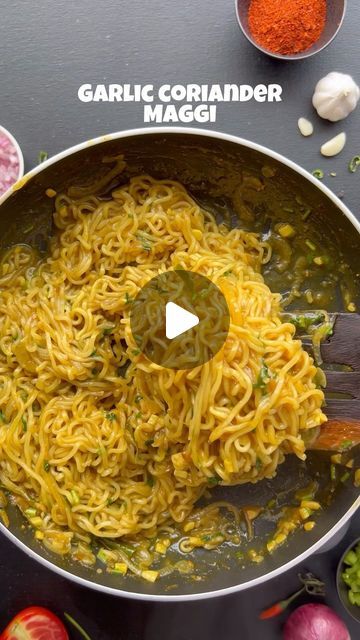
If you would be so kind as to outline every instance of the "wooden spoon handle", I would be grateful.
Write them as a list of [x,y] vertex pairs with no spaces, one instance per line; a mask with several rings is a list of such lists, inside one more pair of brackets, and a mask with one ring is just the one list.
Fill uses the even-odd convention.
[[350,420],[339,421],[334,419],[335,420],[330,420],[322,425],[318,435],[314,441],[308,444],[307,449],[315,450],[343,451],[354,447],[360,443],[360,421]]

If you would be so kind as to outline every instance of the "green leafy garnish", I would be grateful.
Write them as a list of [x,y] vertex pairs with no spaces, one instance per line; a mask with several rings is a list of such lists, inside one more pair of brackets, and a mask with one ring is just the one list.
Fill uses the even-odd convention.
[[236,558],[240,560],[243,560],[244,558],[244,553],[241,551],[237,551],[235,554]]
[[314,169],[312,173],[313,176],[320,180],[324,178],[324,172],[320,169]]
[[106,419],[110,420],[108,421],[112,421],[116,420],[116,414],[112,412],[108,413],[106,413]]
[[149,473],[147,479],[146,483],[148,486],[153,487],[154,485],[154,479],[152,475],[150,474]]
[[208,478],[207,482],[209,483],[207,484],[214,486],[218,484],[221,480],[222,479],[218,476],[215,476]]
[[38,155],[38,164],[40,164],[47,160],[48,158],[48,153],[45,151],[40,151]]
[[0,410],[0,419],[4,424],[6,421],[6,419],[4,414],[2,410]]
[[21,420],[23,428],[23,432],[26,432],[27,430],[27,421],[25,417],[23,415],[21,419]]
[[50,468],[50,465],[48,461],[44,461],[43,467],[45,471],[45,472],[49,472]]
[[129,304],[133,302],[133,299],[128,293],[127,291],[125,294],[125,304]]
[[133,355],[136,356],[140,354],[141,352],[141,350],[139,349],[133,349],[132,352]]
[[95,349],[90,355],[90,357],[95,357],[97,356],[97,352]]
[[293,315],[287,320],[298,328],[304,330],[308,330],[310,326],[320,323],[324,320],[324,314],[321,313],[317,314],[310,313],[305,315]]
[[265,390],[268,383],[271,379],[272,379],[273,375],[264,361],[262,361],[263,363],[260,369],[256,383],[252,384],[254,389],[258,389]]
[[350,172],[355,173],[360,165],[360,156],[356,155],[358,156],[354,156],[349,163],[348,167]]
[[330,477],[332,481],[335,481],[336,479],[336,468],[334,464],[331,464],[330,469]]

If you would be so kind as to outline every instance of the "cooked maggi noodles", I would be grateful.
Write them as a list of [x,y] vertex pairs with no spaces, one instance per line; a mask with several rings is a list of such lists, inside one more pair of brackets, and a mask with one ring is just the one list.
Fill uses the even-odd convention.
[[[56,229],[47,258],[41,258],[27,245],[15,245],[2,256],[0,286],[0,483],[9,490],[45,545],[60,553],[68,553],[74,540],[89,540],[89,536],[126,540],[137,535],[149,538],[182,522],[191,518],[200,495],[217,484],[232,485],[271,478],[287,453],[305,458],[304,433],[326,421],[321,409],[324,393],[315,385],[316,366],[294,335],[295,325],[280,321],[280,294],[272,293],[263,280],[260,267],[270,259],[270,247],[255,234],[217,224],[211,215],[200,208],[179,183],[140,176],[114,191],[108,201],[82,191],[56,196],[54,218]],[[214,358],[199,368],[175,371],[155,365],[140,352],[130,330],[129,312],[137,292],[155,275],[178,267],[207,276],[224,293],[232,316],[227,341]]]

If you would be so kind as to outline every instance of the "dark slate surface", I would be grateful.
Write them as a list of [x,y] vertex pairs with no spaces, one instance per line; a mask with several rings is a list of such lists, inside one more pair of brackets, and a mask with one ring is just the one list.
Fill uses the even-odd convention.
[[[3,7],[0,30],[0,123],[12,131],[23,148],[27,169],[35,164],[39,150],[46,149],[50,155],[85,139],[120,129],[140,127],[143,123],[142,104],[82,104],[77,97],[78,86],[84,83],[152,83],[158,86],[164,83],[280,83],[283,87],[283,102],[279,104],[236,103],[219,105],[217,122],[212,128],[245,137],[270,147],[296,161],[309,170],[319,167],[337,173],[337,178],[327,177],[326,182],[337,192],[344,190],[346,202],[359,217],[358,188],[360,175],[351,175],[347,169],[349,159],[360,152],[359,110],[344,123],[332,124],[320,121],[313,112],[310,101],[314,85],[320,77],[333,70],[351,73],[360,83],[358,32],[360,5],[351,1],[344,25],[335,42],[326,50],[314,58],[300,62],[279,63],[258,53],[242,36],[236,23],[232,1],[177,0],[79,0],[75,3],[51,0],[14,0]],[[99,595],[64,581],[26,557],[2,538],[0,548],[0,574],[1,584],[0,629],[17,610],[31,603],[46,605],[59,613],[66,609],[85,625],[94,640],[154,640],[161,636],[173,640],[213,639],[270,640],[280,639],[282,619],[260,624],[256,619],[259,609],[297,589],[296,570],[258,588],[239,595],[211,601],[176,605],[143,604]],[[344,615],[354,640],[359,636],[360,627],[343,612],[334,588],[334,571],[343,548],[360,533],[360,517],[356,516],[346,537],[332,552],[311,558],[305,566],[327,581],[328,587],[327,602]],[[336,159],[326,160],[319,155],[319,144],[343,130],[348,133],[348,144],[343,154]],[[317,130],[311,139],[302,139],[297,132],[297,118],[310,115]]]

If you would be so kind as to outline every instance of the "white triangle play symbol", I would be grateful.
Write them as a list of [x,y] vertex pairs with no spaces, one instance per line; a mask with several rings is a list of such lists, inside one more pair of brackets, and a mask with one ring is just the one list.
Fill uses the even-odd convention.
[[199,324],[199,318],[173,302],[166,303],[166,337],[171,340],[184,333]]

